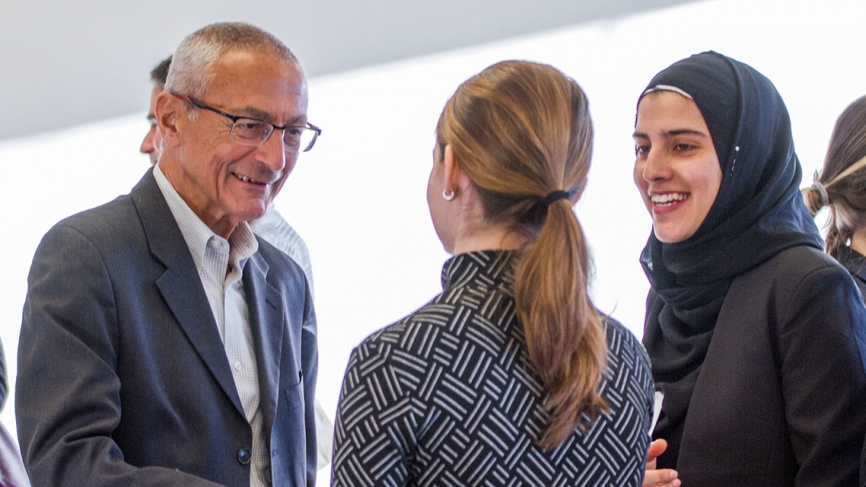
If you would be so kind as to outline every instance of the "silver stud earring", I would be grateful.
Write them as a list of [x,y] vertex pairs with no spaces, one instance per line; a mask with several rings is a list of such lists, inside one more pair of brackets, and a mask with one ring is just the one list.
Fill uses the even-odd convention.
[[453,190],[449,190],[445,189],[442,194],[443,198],[447,201],[450,201],[454,199],[455,195],[455,191]]

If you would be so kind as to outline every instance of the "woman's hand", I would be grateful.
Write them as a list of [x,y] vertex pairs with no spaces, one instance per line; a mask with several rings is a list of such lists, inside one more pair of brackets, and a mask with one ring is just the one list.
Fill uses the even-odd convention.
[[667,448],[667,442],[663,439],[652,441],[649,447],[647,453],[646,469],[642,487],[678,487],[682,484],[678,477],[678,473],[672,469],[656,469],[657,459]]

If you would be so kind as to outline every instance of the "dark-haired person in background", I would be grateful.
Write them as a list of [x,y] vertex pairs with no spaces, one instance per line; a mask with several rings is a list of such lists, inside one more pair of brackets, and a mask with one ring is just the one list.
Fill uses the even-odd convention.
[[150,73],[150,78],[152,85],[149,106],[147,114],[147,121],[149,125],[149,130],[142,141],[140,148],[141,153],[149,156],[152,165],[156,165],[159,159],[161,138],[159,137],[158,124],[156,118],[156,105],[158,97],[163,93],[167,79],[169,69],[171,64],[172,56],[169,56],[154,67]]

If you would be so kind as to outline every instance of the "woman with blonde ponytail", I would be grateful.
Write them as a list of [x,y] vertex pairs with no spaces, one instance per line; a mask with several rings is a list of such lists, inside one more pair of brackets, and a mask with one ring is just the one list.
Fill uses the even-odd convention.
[[824,206],[829,209],[828,229],[825,238],[827,253],[837,259],[851,274],[862,294],[866,295],[866,97],[861,97],[849,105],[837,119],[822,170],[817,174],[811,187],[804,189],[803,194],[807,206],[813,218]]
[[586,183],[592,148],[592,127],[586,97],[578,85],[551,66],[514,61],[495,64],[463,83],[446,105],[438,123],[427,197],[434,226],[446,250],[454,256],[442,268],[443,293],[413,314],[365,339],[351,354],[336,418],[333,485],[602,485],[635,486],[641,485],[652,410],[653,389],[647,356],[638,341],[623,326],[596,311],[587,292],[592,265],[583,232],[572,209]]

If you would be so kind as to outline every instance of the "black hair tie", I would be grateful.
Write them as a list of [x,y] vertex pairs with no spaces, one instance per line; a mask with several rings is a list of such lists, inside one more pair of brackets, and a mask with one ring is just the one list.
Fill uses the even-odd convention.
[[579,190],[579,186],[577,186],[570,191],[557,190],[550,193],[542,199],[532,205],[522,219],[523,221],[532,225],[541,225],[546,219],[549,205],[561,199],[570,199]]
[[561,190],[557,190],[550,193],[537,204],[546,209],[554,202],[560,199],[569,199],[572,195],[565,191]]

